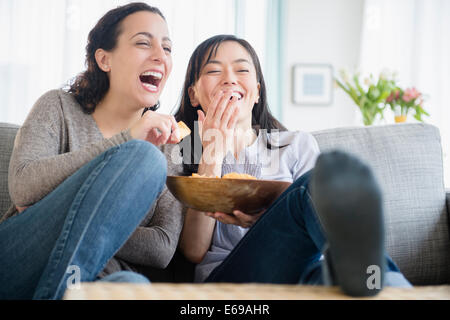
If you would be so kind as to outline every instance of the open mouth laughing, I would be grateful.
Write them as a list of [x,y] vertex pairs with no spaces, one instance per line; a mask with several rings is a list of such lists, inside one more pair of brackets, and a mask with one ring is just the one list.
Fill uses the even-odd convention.
[[146,90],[150,92],[157,92],[163,77],[163,73],[156,71],[146,71],[139,76],[141,83]]
[[232,94],[231,98],[229,99],[231,100],[233,96],[237,97],[238,100],[241,100],[243,97],[243,95],[239,92],[234,91]]

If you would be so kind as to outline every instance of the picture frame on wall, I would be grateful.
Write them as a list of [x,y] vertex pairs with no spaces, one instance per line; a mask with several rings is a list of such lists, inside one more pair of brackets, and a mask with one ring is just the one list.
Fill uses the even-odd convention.
[[297,105],[318,105],[327,106],[332,104],[333,100],[333,67],[329,64],[295,64],[292,69],[292,102]]

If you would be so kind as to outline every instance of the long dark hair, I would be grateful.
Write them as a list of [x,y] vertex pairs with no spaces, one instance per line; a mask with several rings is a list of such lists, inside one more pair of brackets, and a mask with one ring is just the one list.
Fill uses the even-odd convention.
[[[159,9],[140,2],[136,2],[115,8],[109,11],[101,18],[90,32],[88,36],[88,43],[86,47],[86,64],[87,70],[77,76],[68,90],[80,105],[85,113],[89,114],[93,113],[98,103],[102,100],[109,89],[109,79],[106,73],[98,67],[95,57],[95,52],[100,48],[106,51],[111,51],[116,47],[118,38],[122,31],[121,27],[121,23],[127,16],[140,11],[148,11],[160,15],[165,21],[165,18]],[[152,108],[157,109],[158,104]]]
[[[282,131],[288,130],[271,114],[268,104],[267,99],[266,87],[260,63],[256,52],[250,44],[245,40],[232,35],[217,35],[202,42],[195,50],[191,56],[186,73],[182,94],[180,106],[175,115],[175,120],[185,122],[187,126],[191,129],[192,134],[184,141],[183,154],[183,163],[185,174],[197,172],[202,150],[197,146],[201,146],[201,142],[198,132],[198,128],[195,128],[198,118],[197,110],[202,108],[192,106],[188,92],[190,87],[195,85],[199,78],[203,67],[215,56],[220,45],[226,41],[233,41],[238,43],[247,50],[252,59],[256,71],[257,81],[260,85],[259,100],[254,106],[252,110],[252,126],[259,135],[259,130],[265,130],[269,133],[274,129]],[[190,155],[186,155],[184,151],[187,143],[190,143]],[[272,148],[269,142],[267,147]]]

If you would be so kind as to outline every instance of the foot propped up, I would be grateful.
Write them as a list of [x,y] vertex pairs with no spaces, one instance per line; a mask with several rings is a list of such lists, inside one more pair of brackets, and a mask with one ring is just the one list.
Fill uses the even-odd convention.
[[[318,157],[311,181],[311,194],[316,211],[328,241],[328,246],[326,257],[329,268],[332,272],[333,284],[339,285],[343,292],[352,296],[374,296],[382,289],[384,270],[384,230],[382,193],[370,167],[354,156],[342,151],[330,151],[322,154]],[[379,271],[373,275],[381,278],[372,280],[372,271]]]

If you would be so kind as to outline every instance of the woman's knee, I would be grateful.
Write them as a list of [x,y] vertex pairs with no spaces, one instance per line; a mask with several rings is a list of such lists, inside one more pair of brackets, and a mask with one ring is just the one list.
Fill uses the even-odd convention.
[[[146,141],[140,140],[131,140],[122,145],[122,147],[127,153],[133,150],[134,156],[138,162],[138,170],[144,171],[143,174],[149,174],[153,176],[157,176],[165,181],[167,173],[167,161],[165,157],[161,151],[157,147],[150,143]],[[149,171],[151,172],[144,172]]]
[[309,183],[311,179],[311,177],[313,173],[313,168],[302,175],[293,182],[293,187],[297,188],[300,187],[305,187],[307,190],[309,187]]

